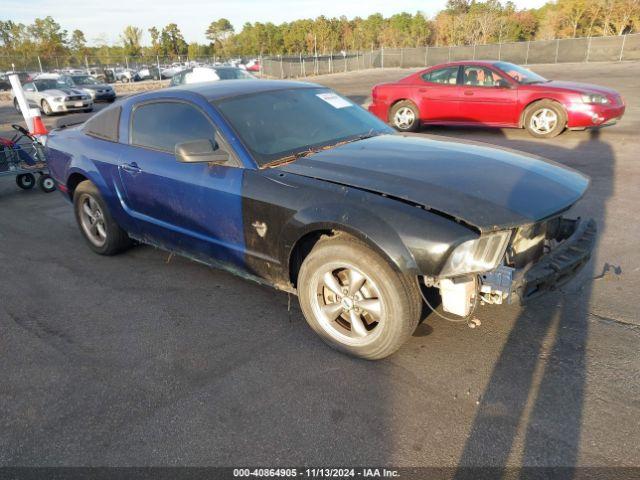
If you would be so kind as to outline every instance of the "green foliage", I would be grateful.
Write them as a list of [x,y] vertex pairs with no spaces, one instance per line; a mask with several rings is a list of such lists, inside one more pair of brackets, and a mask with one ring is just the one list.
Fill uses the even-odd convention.
[[186,55],[188,47],[181,32],[175,23],[170,23],[162,29],[160,36],[160,49],[163,56],[173,56]]
[[137,56],[141,54],[142,49],[141,42],[143,34],[143,29],[130,25],[124,28],[122,35],[121,33],[120,39],[123,45],[125,55],[130,56]]

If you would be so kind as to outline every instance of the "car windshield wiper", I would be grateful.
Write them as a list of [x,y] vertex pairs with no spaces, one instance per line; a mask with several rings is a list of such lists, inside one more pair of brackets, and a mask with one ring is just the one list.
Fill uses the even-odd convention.
[[271,168],[285,164],[290,163],[300,158],[301,158],[318,152],[328,147],[323,147],[319,148],[305,150],[286,156],[265,164],[265,167]]
[[349,143],[366,139],[382,134],[382,132],[374,132],[372,128],[370,131],[365,134],[360,134],[354,137],[336,143],[314,148],[310,148],[278,159],[266,164],[265,167],[271,168],[295,161],[300,158],[308,156],[315,153]]

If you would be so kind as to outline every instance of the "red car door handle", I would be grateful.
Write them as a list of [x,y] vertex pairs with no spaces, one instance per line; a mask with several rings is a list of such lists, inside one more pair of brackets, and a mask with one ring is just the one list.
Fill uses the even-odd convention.
[[421,93],[427,92],[429,90],[426,88],[420,88],[417,90]]
[[464,93],[464,95],[470,96],[474,95],[474,92],[470,90],[465,90]]

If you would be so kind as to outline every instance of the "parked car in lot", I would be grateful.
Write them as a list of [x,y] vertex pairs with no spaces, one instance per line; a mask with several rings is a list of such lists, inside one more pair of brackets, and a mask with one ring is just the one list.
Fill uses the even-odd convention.
[[378,360],[396,351],[415,329],[421,317],[424,288],[438,289],[444,310],[460,317],[471,315],[478,302],[528,301],[570,279],[589,260],[596,232],[593,220],[570,219],[566,212],[584,194],[589,180],[579,172],[520,153],[474,144],[431,139],[397,133],[356,104],[317,84],[265,80],[252,82],[215,82],[160,90],[130,97],[94,115],[85,125],[51,131],[45,148],[52,176],[73,206],[78,225],[91,250],[110,256],[132,246],[132,238],[298,295],[306,321],[330,345],[359,357]]
[[170,86],[175,86],[203,82],[223,80],[236,80],[257,79],[245,70],[237,67],[225,66],[217,67],[196,67],[187,69],[175,74],[171,79]]
[[108,84],[99,82],[91,76],[87,74],[75,74],[67,77],[70,81],[70,84],[76,88],[81,90],[87,94],[89,94],[94,102],[102,101],[111,102],[115,101],[116,97],[116,91]]
[[258,72],[262,69],[261,68],[259,60],[253,59],[255,60],[250,60],[246,65],[246,70],[250,72]]
[[413,74],[396,82],[377,85],[372,89],[372,102],[368,109],[381,119],[388,122],[400,131],[416,131],[423,125],[462,125],[525,128],[533,136],[543,138],[555,137],[565,129],[583,129],[614,124],[623,117],[625,106],[621,97],[614,89],[583,83],[549,80],[525,68],[511,63],[499,61],[468,61],[441,64]]
[[162,78],[157,66],[152,66],[148,67],[144,67],[140,69],[134,74],[133,79],[134,81],[153,80],[159,80]]
[[9,79],[9,75],[13,74],[17,74],[22,84],[31,81],[31,75],[27,72],[19,71],[13,72],[15,71],[8,71],[0,75],[0,91],[5,90],[9,90],[12,88]]
[[[93,101],[90,95],[70,84],[69,77],[57,74],[45,74],[37,77],[34,81],[28,82],[23,85],[24,94],[30,107],[38,108],[46,115],[79,111],[89,112],[93,110]],[[12,100],[17,111],[21,111],[19,105],[14,93],[12,91]]]

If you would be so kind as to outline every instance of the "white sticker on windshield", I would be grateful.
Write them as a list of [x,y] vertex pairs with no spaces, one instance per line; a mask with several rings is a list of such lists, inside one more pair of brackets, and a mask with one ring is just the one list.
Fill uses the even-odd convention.
[[321,93],[316,96],[338,109],[347,107],[351,107],[353,104],[349,101],[345,99],[334,93]]

